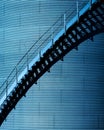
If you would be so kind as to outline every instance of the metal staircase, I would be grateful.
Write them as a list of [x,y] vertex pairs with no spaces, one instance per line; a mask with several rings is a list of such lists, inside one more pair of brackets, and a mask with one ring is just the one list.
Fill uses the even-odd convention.
[[[65,25],[64,32],[56,41],[52,40],[52,45],[41,55],[40,53],[40,57],[39,60],[34,63],[30,69],[28,69],[27,73],[22,77],[20,82],[17,82],[16,87],[8,94],[3,102],[0,107],[0,126],[13,108],[15,108],[16,105],[20,99],[24,96],[31,86],[35,83],[37,83],[37,80],[54,65],[57,61],[62,60],[65,55],[73,49],[78,49],[78,45],[87,39],[89,39],[93,40],[93,36],[99,33],[100,33],[104,32],[104,3],[95,0],[87,10],[85,11],[78,12],[78,13],[76,16],[77,18],[73,24],[72,23],[70,27],[67,23],[67,25]],[[81,13],[83,12],[83,14]]]

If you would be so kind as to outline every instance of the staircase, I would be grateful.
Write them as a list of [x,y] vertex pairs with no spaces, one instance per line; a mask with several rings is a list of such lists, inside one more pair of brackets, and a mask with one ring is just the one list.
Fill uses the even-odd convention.
[[72,21],[65,25],[65,28],[59,33],[59,37],[55,40],[52,41],[52,45],[41,55],[40,53],[40,57],[39,60],[34,63],[30,69],[29,68],[27,72],[21,79],[19,83],[18,81],[15,88],[7,95],[5,99],[2,103],[0,107],[0,126],[6,118],[12,109],[15,108],[16,105],[21,98],[26,95],[26,93],[29,89],[34,83],[37,83],[37,80],[46,72],[50,70],[50,69],[57,61],[62,60],[63,60],[63,57],[73,49],[79,50],[78,49],[78,45],[84,41],[88,39],[89,39],[93,40],[93,36],[99,33],[100,33],[104,32],[104,3],[103,3],[100,1],[95,0],[90,4],[92,5],[89,4],[85,7],[74,17]]

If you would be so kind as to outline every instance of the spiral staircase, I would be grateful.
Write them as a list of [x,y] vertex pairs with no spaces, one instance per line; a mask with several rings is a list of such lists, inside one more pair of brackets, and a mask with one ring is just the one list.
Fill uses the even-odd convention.
[[54,64],[60,60],[63,60],[63,57],[73,49],[74,49],[78,50],[78,46],[86,40],[89,39],[93,40],[94,35],[104,32],[104,3],[101,1],[94,0],[92,3],[90,3],[80,11],[78,11],[77,15],[74,17],[72,21],[67,24],[65,24],[64,28],[60,33],[59,31],[59,36],[55,39],[52,40],[52,44],[48,49],[47,48],[43,54],[40,54],[40,58],[35,62],[34,63],[22,77],[21,80],[17,81],[15,86],[11,92],[7,94],[5,98],[2,102],[0,108],[0,124],[1,126],[3,122],[11,111],[12,109],[16,107],[16,105],[22,97],[26,95],[26,93],[34,83],[37,83],[38,79],[45,73],[50,70],[50,69]]

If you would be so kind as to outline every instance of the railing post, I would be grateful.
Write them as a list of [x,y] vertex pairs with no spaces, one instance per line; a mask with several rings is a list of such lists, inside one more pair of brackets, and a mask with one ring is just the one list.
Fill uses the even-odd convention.
[[17,65],[16,68],[16,85],[18,82],[18,74]]
[[[77,20],[79,23],[79,1],[76,2],[77,8],[77,16],[78,20]],[[76,30],[76,42],[77,40],[77,35],[78,35]],[[78,47],[76,45],[75,49],[78,50]]]
[[92,0],[88,1],[90,2],[90,10],[92,6]]
[[7,99],[8,91],[8,79],[6,82],[6,97]]
[[52,47],[54,42],[53,35],[53,26],[51,29],[51,33],[52,45]]
[[27,53],[27,73],[29,69],[28,58],[28,51]]
[[39,57],[41,60],[41,49],[39,52]]
[[77,0],[77,11],[78,23],[79,21],[79,2]]
[[64,25],[65,35],[66,33],[66,14],[64,14]]

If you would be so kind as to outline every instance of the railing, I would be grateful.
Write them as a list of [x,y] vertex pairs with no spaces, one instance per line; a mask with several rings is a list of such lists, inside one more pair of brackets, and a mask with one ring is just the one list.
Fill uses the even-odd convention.
[[[88,2],[83,2],[83,4],[79,6],[77,1],[77,4],[75,6],[77,7],[70,12],[70,10],[68,10],[64,13],[65,14],[60,16],[62,17],[59,17],[55,23],[37,40],[25,54],[16,65],[11,72],[3,84],[1,85],[0,90],[0,101],[5,95],[5,99],[7,97],[10,92],[10,87],[14,84],[15,87],[17,83],[21,81],[19,80],[23,77],[22,76],[21,74],[24,70],[25,72],[29,70],[31,66],[30,63],[35,57],[37,57],[37,61],[41,55],[41,51],[49,42],[53,40],[56,34],[63,28],[65,28],[66,25],[69,21],[70,20],[76,15],[78,15],[79,11],[89,2],[87,1]],[[90,0],[90,3],[92,3],[92,0]],[[0,106],[2,103],[1,101],[1,103]]]

